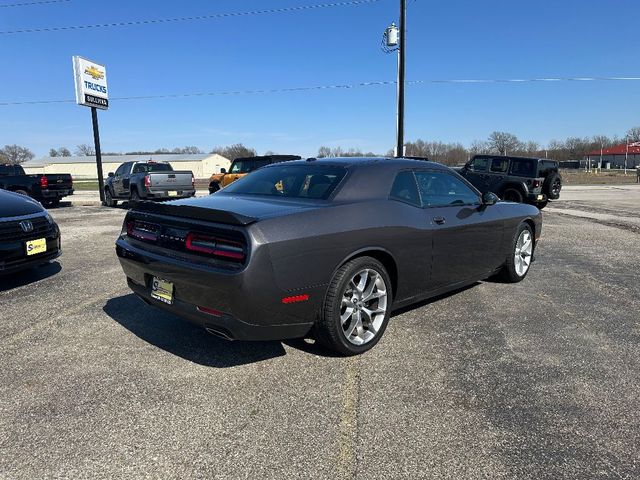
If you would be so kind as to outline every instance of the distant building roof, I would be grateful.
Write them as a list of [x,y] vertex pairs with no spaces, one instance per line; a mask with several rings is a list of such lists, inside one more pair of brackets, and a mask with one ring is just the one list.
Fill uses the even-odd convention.
[[[604,155],[625,155],[627,152],[627,143],[623,143],[616,146],[604,148],[601,153],[600,149],[587,153],[587,156],[598,156],[602,153]],[[628,154],[640,154],[640,142],[634,142],[628,144]]]
[[[225,160],[229,160],[217,154],[150,154],[146,155],[102,155],[102,163],[122,163],[132,161],[146,161],[150,160],[172,162],[187,162],[200,161],[213,156],[217,156]],[[28,161],[22,164],[25,167],[34,167],[55,164],[72,164],[95,163],[95,156],[80,156],[62,157],[59,156],[55,157],[44,157]]]

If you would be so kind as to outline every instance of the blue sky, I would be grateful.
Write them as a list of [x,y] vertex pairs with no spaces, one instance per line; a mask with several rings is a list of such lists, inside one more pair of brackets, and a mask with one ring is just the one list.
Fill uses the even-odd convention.
[[[0,34],[0,102],[74,98],[71,58],[75,53],[106,65],[111,96],[126,96],[281,88],[395,79],[396,58],[379,50],[381,33],[391,21],[397,21],[398,0],[380,0],[369,5],[336,7],[299,12],[153,25],[11,35]],[[407,80],[611,76],[639,76],[640,35],[637,26],[637,0],[539,0],[534,2],[518,0],[409,0],[408,21]],[[206,150],[215,146],[241,142],[263,151],[314,155],[320,145],[353,147],[385,153],[395,142],[395,86],[378,86],[342,90],[112,102],[110,111],[99,113],[103,151],[123,151],[194,145]],[[640,82],[560,82],[539,84],[431,84],[406,87],[406,138],[468,143],[485,138],[494,130],[503,130],[544,144],[551,139],[599,134],[624,135],[627,129],[640,123]],[[331,0],[246,0],[188,1],[112,0],[108,2],[76,0],[60,3],[0,9],[0,31],[211,14],[324,3]],[[90,109],[72,104],[0,106],[0,145],[15,143],[29,147],[40,157],[53,147],[92,143]],[[0,0],[0,6],[21,0]]]

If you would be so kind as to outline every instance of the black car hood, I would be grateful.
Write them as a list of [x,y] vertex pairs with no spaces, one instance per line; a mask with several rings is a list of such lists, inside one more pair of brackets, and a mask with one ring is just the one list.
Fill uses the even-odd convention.
[[44,211],[43,207],[39,203],[28,197],[3,190],[0,190],[0,220],[3,218],[20,216],[38,213]]
[[153,213],[239,225],[246,225],[270,217],[287,215],[317,208],[324,206],[324,204],[316,201],[303,201],[292,199],[284,199],[245,195],[215,194],[210,196],[178,200],[165,203],[142,202],[137,205],[134,210]]

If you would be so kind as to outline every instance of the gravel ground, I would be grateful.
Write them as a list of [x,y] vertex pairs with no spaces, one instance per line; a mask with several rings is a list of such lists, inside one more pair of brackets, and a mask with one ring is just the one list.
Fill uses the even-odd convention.
[[525,281],[514,286],[484,281],[462,291],[397,312],[378,347],[358,358],[340,359],[308,342],[230,343],[208,335],[173,316],[147,307],[128,292],[113,249],[125,210],[75,206],[51,211],[63,230],[64,253],[59,262],[0,282],[0,479],[55,478],[472,478],[640,478],[640,342],[638,280],[638,232],[558,211],[582,207],[567,198],[546,214],[543,235],[532,270]]

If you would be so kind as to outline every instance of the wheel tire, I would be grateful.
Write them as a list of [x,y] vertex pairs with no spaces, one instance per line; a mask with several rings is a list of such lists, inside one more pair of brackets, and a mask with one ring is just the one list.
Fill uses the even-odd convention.
[[[385,268],[380,262],[373,258],[364,256],[357,258],[346,263],[336,272],[328,288],[324,303],[324,307],[315,329],[317,341],[326,347],[346,356],[361,354],[374,347],[383,335],[390,317],[392,301],[391,281]],[[351,281],[357,278],[362,280],[362,274],[366,275],[364,286],[360,289],[351,287]],[[372,294],[385,293],[366,301],[364,296],[368,290]],[[365,311],[377,312],[377,315],[372,322],[369,315]],[[353,326],[349,339],[343,324],[349,328]],[[359,297],[354,303],[348,296]],[[346,307],[345,302],[351,303],[354,307]],[[340,319],[343,315],[348,315],[345,320]]]
[[13,192],[21,195],[28,196],[29,196],[28,192],[24,190],[20,189],[16,189],[18,190],[13,190]]
[[538,202],[537,205],[536,205],[539,210],[541,210],[547,206],[549,202],[548,200],[544,200],[546,201]]
[[523,201],[523,196],[521,192],[520,191],[513,188],[509,188],[504,191],[502,196],[503,200],[518,203],[522,203]]
[[[499,275],[502,280],[507,283],[517,283],[523,280],[529,272],[535,245],[533,231],[528,223],[521,223],[516,231],[512,240],[510,252],[503,268]],[[530,247],[525,249],[522,248],[523,236],[526,243],[527,233]],[[520,257],[524,263],[519,263],[515,258],[521,252]]]
[[52,207],[57,207],[60,205],[61,201],[60,197],[55,199],[48,202],[48,205]]
[[138,192],[135,188],[131,190],[129,198],[129,203],[132,205],[134,205],[140,202],[140,197]]
[[220,186],[219,183],[215,182],[211,182],[209,186],[209,193],[212,194],[220,190]]
[[543,186],[543,191],[549,199],[554,200],[559,199],[562,186],[562,180],[559,174],[555,172],[551,172],[544,181]]
[[104,205],[108,207],[114,207],[117,205],[117,201],[114,200],[110,189],[106,187],[104,194],[105,200]]

